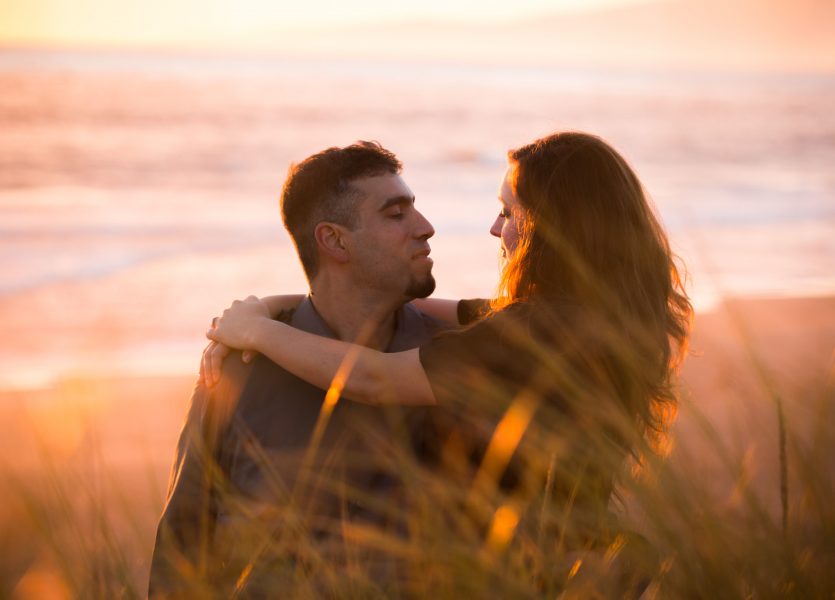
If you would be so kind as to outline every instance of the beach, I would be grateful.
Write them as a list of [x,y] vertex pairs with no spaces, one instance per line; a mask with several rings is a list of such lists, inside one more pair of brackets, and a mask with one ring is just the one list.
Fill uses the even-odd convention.
[[0,346],[0,388],[41,388],[56,379],[96,376],[103,372],[144,377],[189,372],[202,346],[199,332],[236,297],[303,291],[307,287],[291,241],[283,228],[277,201],[288,164],[328,146],[375,138],[398,154],[420,211],[431,221],[437,234],[430,240],[439,297],[488,297],[494,293],[499,264],[497,243],[487,233],[498,211],[497,190],[505,168],[507,150],[556,129],[578,129],[601,135],[625,155],[638,173],[688,273],[688,290],[698,310],[709,310],[724,297],[801,297],[835,295],[835,211],[833,79],[826,75],[797,78],[779,74],[752,74],[731,78],[721,73],[608,70],[409,63],[395,69],[387,62],[93,52],[17,51],[0,52],[0,87],[15,91],[0,98],[0,328],[14,343]]

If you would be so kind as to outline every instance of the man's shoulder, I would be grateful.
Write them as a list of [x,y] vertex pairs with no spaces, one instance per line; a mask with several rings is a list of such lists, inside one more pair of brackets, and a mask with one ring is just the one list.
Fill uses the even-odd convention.
[[285,309],[287,310],[282,309],[274,318],[274,319],[282,322],[288,324],[292,325],[292,320],[295,313],[295,309]]
[[[304,390],[316,388],[300,379],[264,355],[256,355],[250,363],[242,367],[240,360],[235,360],[231,353],[225,360],[223,368],[231,367],[232,381],[238,391],[237,402],[231,409],[240,413],[262,413],[266,404],[274,404],[277,396],[287,398],[298,396]],[[309,315],[297,314],[295,310],[285,310],[273,318],[300,330],[307,330]]]
[[430,341],[435,335],[449,329],[449,325],[427,314],[422,312],[410,303],[406,303],[398,312],[398,325],[396,335],[388,351],[399,351],[418,347]]
[[193,425],[197,425],[205,434],[210,432],[219,433],[228,423],[239,402],[241,395],[252,370],[252,365],[245,363],[242,358],[242,351],[232,350],[224,359],[220,378],[218,382],[209,388],[203,381],[198,381],[192,394],[189,420]]
[[455,329],[455,326],[425,313],[418,311],[420,314],[424,324],[424,329],[427,336],[427,341],[439,334]]

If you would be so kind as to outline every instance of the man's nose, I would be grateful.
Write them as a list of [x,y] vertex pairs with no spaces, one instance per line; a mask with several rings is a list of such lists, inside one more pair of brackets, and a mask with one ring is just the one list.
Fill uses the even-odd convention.
[[499,238],[501,237],[502,226],[503,224],[501,216],[498,216],[495,220],[489,231],[492,236]]
[[431,223],[417,210],[418,221],[416,231],[416,237],[427,239],[431,238],[436,233]]

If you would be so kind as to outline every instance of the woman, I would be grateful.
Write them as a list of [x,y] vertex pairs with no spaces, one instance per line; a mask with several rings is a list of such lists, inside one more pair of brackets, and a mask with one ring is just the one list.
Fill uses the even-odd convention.
[[[550,521],[539,514],[538,535],[553,529],[565,547],[605,544],[606,510],[617,471],[627,454],[638,456],[662,440],[666,421],[674,413],[673,375],[685,348],[691,309],[666,239],[636,176],[622,157],[599,137],[569,131],[551,135],[508,153],[509,164],[500,193],[502,209],[490,231],[500,239],[505,260],[497,296],[477,321],[464,329],[441,335],[419,349],[390,354],[308,334],[271,319],[267,305],[255,299],[234,303],[206,336],[227,346],[256,350],[303,379],[325,390],[334,385],[344,398],[376,404],[437,405],[451,415],[440,430],[439,443],[448,443],[454,430],[478,468],[472,487],[486,490],[494,483],[519,500],[523,516],[544,496],[565,501]],[[569,510],[572,532],[565,530]]]

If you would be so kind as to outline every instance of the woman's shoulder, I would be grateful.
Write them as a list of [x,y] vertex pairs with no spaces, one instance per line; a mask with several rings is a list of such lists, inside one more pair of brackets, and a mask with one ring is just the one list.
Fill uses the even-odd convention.
[[512,360],[515,349],[524,344],[531,334],[532,319],[535,309],[525,303],[514,303],[498,310],[494,310],[476,321],[457,329],[437,334],[428,345],[421,347],[421,356],[441,356],[456,363],[478,359],[489,362]]
[[485,316],[482,321],[496,327],[503,328],[509,326],[529,326],[537,329],[548,328],[556,328],[561,329],[581,318],[583,311],[582,306],[568,299],[558,298],[554,299],[545,299],[523,300],[514,302]]
[[499,309],[493,310],[478,320],[461,328],[441,333],[435,336],[427,346],[449,355],[459,355],[471,353],[507,357],[507,353],[523,355],[536,350],[541,350],[541,346],[535,349],[534,344],[547,343],[549,347],[558,339],[567,335],[580,319],[580,311],[577,306],[566,300],[550,301],[546,302],[525,300],[511,303]]

